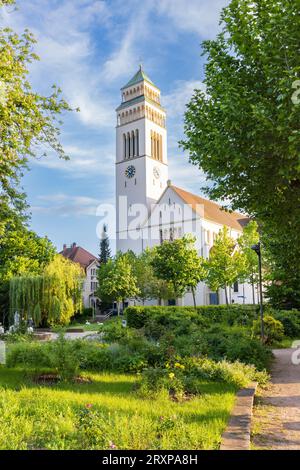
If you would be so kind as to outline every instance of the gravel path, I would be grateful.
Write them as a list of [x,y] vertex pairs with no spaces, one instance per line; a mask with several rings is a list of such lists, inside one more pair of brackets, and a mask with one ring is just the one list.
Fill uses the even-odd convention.
[[296,349],[281,349],[279,350],[274,350],[275,359],[272,371],[272,378],[270,386],[262,392],[261,396],[257,398],[257,403],[254,409],[254,414],[252,428],[252,448],[257,449],[284,450],[300,450],[300,365],[294,365],[292,362],[292,355]]

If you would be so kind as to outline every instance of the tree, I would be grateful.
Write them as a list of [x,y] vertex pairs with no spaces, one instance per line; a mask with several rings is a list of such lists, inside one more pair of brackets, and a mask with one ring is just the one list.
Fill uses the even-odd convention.
[[134,276],[136,277],[137,285],[139,292],[137,298],[143,302],[143,305],[146,300],[157,299],[159,306],[163,300],[174,298],[174,293],[171,285],[167,281],[157,278],[154,273],[152,262],[154,255],[154,250],[147,248],[138,256],[131,252],[129,254]]
[[210,254],[207,266],[208,270],[207,281],[210,288],[216,291],[222,288],[225,292],[226,304],[229,305],[228,294],[228,288],[234,284],[245,272],[245,258],[237,249],[237,244],[235,240],[230,237],[228,228],[224,226],[222,230],[218,233],[213,246],[210,251]]
[[258,224],[254,221],[250,221],[244,228],[243,233],[238,239],[238,244],[241,251],[245,257],[245,272],[241,274],[240,280],[242,280],[245,282],[250,282],[252,287],[252,294],[253,304],[255,304],[255,286],[258,282],[258,260],[257,255],[255,251],[253,251],[251,247],[259,242]]
[[173,241],[165,241],[159,246],[155,247],[154,251],[154,255],[151,263],[153,267],[155,276],[159,279],[166,281],[172,284],[174,292],[176,298],[181,298],[186,292],[188,288],[191,288],[193,294],[194,304],[196,307],[195,292],[196,287],[200,281],[205,279],[206,272],[204,259],[199,256],[194,246],[195,239],[189,236],[184,237]]
[[120,315],[120,309],[121,303],[125,301],[128,298],[136,297],[139,293],[137,286],[137,281],[133,273],[131,264],[127,254],[118,253],[114,259],[109,259],[106,264],[101,264],[98,271],[98,275],[99,287],[96,295],[101,299],[115,301],[117,302],[118,311],[118,315]]
[[6,323],[9,310],[9,282],[11,278],[15,276],[32,275],[37,275],[42,273],[44,269],[54,257],[55,253],[55,249],[52,243],[46,238],[38,237],[34,232],[27,229],[15,213],[10,222],[6,224],[6,229],[0,238],[0,313],[3,323]]
[[12,316],[16,310],[20,312],[25,320],[32,317],[36,325],[45,324],[68,324],[72,316],[76,313],[80,311],[82,304],[82,288],[84,276],[84,272],[78,264],[66,259],[60,255],[56,255],[52,261],[46,266],[41,275],[26,274],[22,276],[14,277],[10,280],[10,312]]
[[111,257],[111,253],[108,235],[107,234],[107,227],[104,223],[103,228],[102,237],[100,243],[100,253],[99,258],[100,264],[103,263],[105,264]]
[[185,117],[185,140],[181,144],[189,153],[191,162],[201,168],[214,183],[205,191],[214,199],[230,199],[233,209],[244,210],[256,219],[260,226],[264,246],[268,249],[273,266],[273,287],[281,285],[284,295],[283,302],[295,307],[300,305],[300,172],[299,156],[300,138],[299,126],[300,120],[300,101],[295,80],[299,77],[299,3],[288,0],[232,0],[221,16],[223,29],[216,39],[203,42],[203,53],[208,57],[205,72],[205,92],[197,90],[189,103]]
[[[39,155],[48,148],[52,149],[62,158],[67,158],[59,141],[59,127],[61,123],[58,119],[62,112],[70,109],[69,105],[61,96],[61,90],[54,85],[49,96],[42,96],[33,90],[28,80],[29,65],[39,59],[33,50],[36,41],[31,33],[27,30],[20,36],[7,28],[1,28],[0,33],[0,54],[1,58],[0,71],[0,130],[1,134],[0,145],[0,213],[2,217],[12,207],[19,211],[24,209],[24,196],[18,187],[19,180],[30,158]],[[13,4],[15,1],[1,0],[0,7],[4,5]],[[6,219],[1,218],[0,231],[2,230]]]

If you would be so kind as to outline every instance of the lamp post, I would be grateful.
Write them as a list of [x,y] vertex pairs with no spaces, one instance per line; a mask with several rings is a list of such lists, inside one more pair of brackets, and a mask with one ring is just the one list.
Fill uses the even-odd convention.
[[261,244],[259,241],[258,243],[250,247],[254,251],[255,251],[258,256],[259,268],[259,279],[260,299],[260,310],[261,330],[261,339],[263,343],[265,338],[264,331],[264,325],[263,306],[263,302],[262,281],[262,269],[261,248]]

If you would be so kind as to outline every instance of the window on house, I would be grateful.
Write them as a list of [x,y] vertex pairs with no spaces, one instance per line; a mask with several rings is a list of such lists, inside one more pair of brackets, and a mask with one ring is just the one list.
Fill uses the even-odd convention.
[[160,240],[160,244],[164,243],[163,242],[163,230],[161,229],[159,230]]
[[234,287],[234,292],[237,293],[239,292],[239,285],[237,281],[234,283],[233,289]]

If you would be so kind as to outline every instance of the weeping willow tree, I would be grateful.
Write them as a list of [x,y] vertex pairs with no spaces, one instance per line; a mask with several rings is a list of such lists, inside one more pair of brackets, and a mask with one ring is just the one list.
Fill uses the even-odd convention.
[[53,260],[45,269],[42,275],[25,275],[12,278],[10,282],[10,312],[12,317],[17,310],[21,314],[24,319],[32,318],[36,325],[45,324],[68,324],[71,318],[75,313],[80,311],[82,306],[82,290],[84,275],[82,268],[77,264],[66,259],[60,255],[56,255]]

